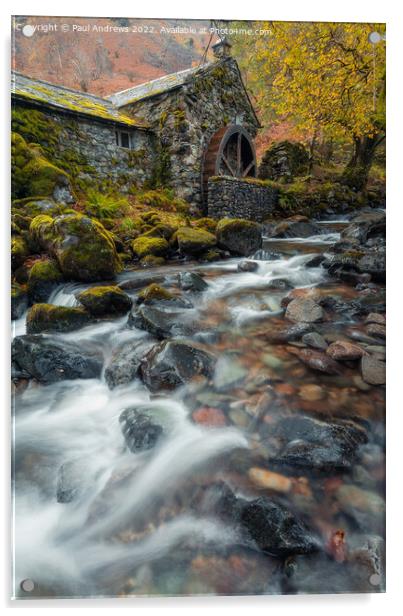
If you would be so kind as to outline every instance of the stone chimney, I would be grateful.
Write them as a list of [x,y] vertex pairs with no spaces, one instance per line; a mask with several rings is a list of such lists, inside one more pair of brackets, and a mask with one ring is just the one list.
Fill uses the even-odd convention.
[[230,42],[225,38],[223,38],[213,45],[212,48],[215,58],[220,59],[226,58],[231,56],[231,48],[232,46]]

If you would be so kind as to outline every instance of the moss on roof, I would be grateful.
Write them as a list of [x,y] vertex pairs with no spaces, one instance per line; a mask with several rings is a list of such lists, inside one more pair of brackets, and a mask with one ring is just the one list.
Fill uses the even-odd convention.
[[111,101],[87,93],[81,92],[39,80],[32,79],[17,72],[13,73],[12,94],[16,97],[21,98],[48,106],[90,116],[102,120],[122,124],[130,127],[143,128],[148,128],[148,124],[142,121],[127,115],[115,107]]

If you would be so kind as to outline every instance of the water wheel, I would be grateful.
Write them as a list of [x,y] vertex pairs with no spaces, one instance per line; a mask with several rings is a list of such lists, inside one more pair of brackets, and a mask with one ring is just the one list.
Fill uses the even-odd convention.
[[202,175],[202,186],[203,200],[206,201],[207,197],[208,180],[210,176],[224,175],[239,178],[252,177],[256,177],[256,158],[254,146],[251,137],[244,128],[238,125],[232,125],[223,127],[216,132],[212,137],[205,152]]

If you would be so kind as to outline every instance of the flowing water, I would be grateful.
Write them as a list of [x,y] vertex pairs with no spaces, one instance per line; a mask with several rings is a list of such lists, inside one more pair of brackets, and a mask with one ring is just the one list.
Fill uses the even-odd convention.
[[[110,391],[104,379],[64,381],[45,386],[33,382],[16,392],[14,408],[14,454],[15,586],[17,595],[21,580],[29,578],[35,582],[34,595],[51,597],[204,594],[246,594],[290,592],[339,592],[368,590],[368,572],[357,556],[337,563],[326,548],[329,535],[342,527],[352,554],[359,553],[363,543],[384,533],[380,510],[383,493],[382,431],[384,412],[383,392],[357,381],[357,370],[347,365],[337,377],[310,371],[294,353],[298,343],[270,344],[265,335],[273,327],[286,324],[280,301],[290,290],[270,288],[271,281],[282,280],[297,288],[316,288],[322,294],[350,300],[358,293],[354,288],[329,280],[323,267],[306,267],[306,263],[338,239],[344,220],[323,224],[323,235],[305,239],[265,240],[263,251],[279,253],[276,260],[257,260],[258,268],[255,272],[238,272],[239,258],[212,264],[170,265],[148,273],[162,277],[167,288],[178,291],[176,273],[185,270],[201,272],[209,286],[201,295],[187,294],[195,306],[187,315],[197,325],[193,337],[218,357],[213,383],[201,378],[172,393],[151,395],[140,379]],[[261,467],[272,451],[271,427],[279,417],[292,413],[363,418],[379,438],[368,446],[348,477],[332,472],[317,475],[299,470],[281,476],[293,486],[286,490],[260,488],[250,480],[249,467]],[[223,480],[247,500],[262,494],[276,497],[304,518],[318,535],[322,547],[317,556],[297,557],[291,564],[261,552],[234,527],[206,508],[194,504],[204,489]],[[83,348],[101,349],[107,363],[114,349],[124,343],[149,336],[139,329],[126,329],[126,317],[99,322],[75,332],[50,336],[77,342]],[[122,410],[134,406],[146,409],[164,430],[155,448],[134,454],[126,448],[119,421]],[[71,502],[57,502],[56,495],[61,466],[68,464],[75,495]],[[86,285],[64,284],[53,293],[50,303],[68,306],[76,305],[75,294]],[[322,333],[344,335],[351,326],[361,327],[349,318],[341,316],[321,325]],[[195,423],[191,414],[206,407],[216,412],[211,425]],[[15,336],[25,333],[25,315],[13,324]],[[119,277],[121,282],[137,277],[140,273],[127,271]],[[346,485],[353,497],[347,502],[340,497]],[[135,299],[138,291],[127,291]]]

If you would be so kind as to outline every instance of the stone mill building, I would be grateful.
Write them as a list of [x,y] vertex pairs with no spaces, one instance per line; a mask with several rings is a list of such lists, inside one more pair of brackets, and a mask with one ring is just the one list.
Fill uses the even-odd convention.
[[[270,195],[264,187],[242,180],[256,176],[256,158],[253,140],[260,126],[236,61],[230,54],[230,45],[225,39],[213,46],[215,61],[207,63],[153,80],[103,98],[98,96],[29,78],[17,72],[13,73],[12,93],[13,105],[40,111],[59,126],[55,159],[61,153],[72,150],[87,163],[81,174],[92,173],[115,182],[123,191],[132,186],[157,185],[171,186],[179,196],[209,215],[242,215],[259,220],[259,210],[269,208]],[[247,202],[252,211],[240,211]],[[223,176],[223,182],[208,179]]]

